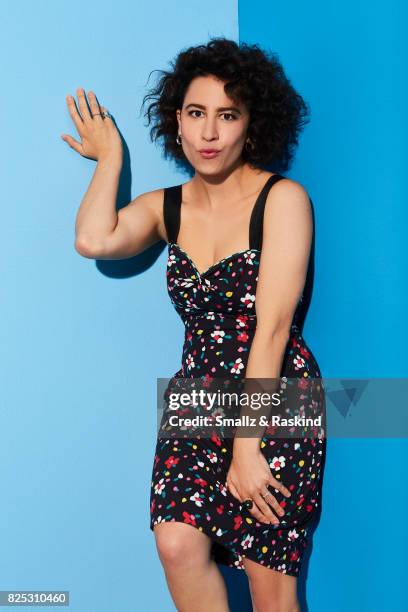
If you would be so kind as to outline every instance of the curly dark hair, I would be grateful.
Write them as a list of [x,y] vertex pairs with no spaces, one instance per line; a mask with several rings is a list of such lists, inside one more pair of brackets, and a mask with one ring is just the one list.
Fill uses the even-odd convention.
[[197,76],[213,75],[225,82],[224,91],[235,103],[240,102],[246,106],[250,117],[247,135],[253,144],[253,149],[249,151],[244,147],[242,153],[242,159],[254,166],[273,166],[277,171],[285,172],[290,166],[301,129],[309,120],[310,111],[309,106],[295,90],[286,75],[276,53],[266,52],[257,45],[239,44],[223,37],[214,37],[207,44],[190,47],[180,52],[171,65],[172,71],[159,70],[162,75],[157,84],[143,97],[142,108],[147,100],[154,99],[145,113],[148,121],[147,126],[153,123],[150,132],[151,142],[163,139],[164,156],[185,162],[187,161],[181,146],[177,145],[176,140],[178,129],[176,110],[182,107],[185,94],[190,82]]

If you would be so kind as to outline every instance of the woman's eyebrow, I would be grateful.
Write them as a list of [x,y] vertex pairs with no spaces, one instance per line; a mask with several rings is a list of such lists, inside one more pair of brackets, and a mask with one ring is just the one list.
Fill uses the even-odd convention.
[[[219,107],[215,110],[220,111],[225,111],[230,110],[234,111],[238,113],[242,113],[241,112],[237,107],[231,107]],[[206,107],[204,105],[193,103],[189,103],[185,108],[187,109],[192,106],[205,110]]]

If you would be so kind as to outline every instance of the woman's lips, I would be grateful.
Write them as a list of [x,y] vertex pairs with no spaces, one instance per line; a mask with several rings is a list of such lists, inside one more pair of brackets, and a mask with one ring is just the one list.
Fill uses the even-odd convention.
[[207,151],[203,150],[205,151],[199,151],[200,155],[205,159],[211,159],[217,156],[220,152],[221,151]]

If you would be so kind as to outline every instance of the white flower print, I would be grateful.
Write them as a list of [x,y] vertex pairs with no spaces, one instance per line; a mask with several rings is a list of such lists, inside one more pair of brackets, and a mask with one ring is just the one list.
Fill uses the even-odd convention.
[[218,460],[217,456],[214,452],[210,452],[208,456],[210,460],[212,463],[216,463]]
[[301,356],[297,354],[295,358],[294,357],[293,362],[297,368],[301,368],[305,366],[305,361]]
[[285,466],[285,458],[286,457],[282,456],[277,457],[275,456],[269,463],[270,467],[275,470],[278,471]]
[[231,373],[238,373],[244,368],[244,364],[242,362],[242,358],[237,358],[231,369]]
[[245,262],[250,265],[253,265],[253,260],[255,259],[256,255],[254,252],[248,251],[244,253]]
[[225,412],[221,406],[218,406],[214,409],[213,409],[210,416],[214,418],[218,416],[223,417],[224,417],[226,413]]
[[248,533],[242,541],[241,544],[245,550],[249,548],[252,547],[252,543],[254,538],[254,536],[250,536]]
[[175,284],[181,287],[188,288],[192,286],[193,286],[194,282],[189,278],[184,278],[186,279],[175,279]]
[[170,267],[177,262],[176,258],[174,254],[170,254],[167,261],[167,267]]
[[187,367],[189,370],[195,367],[194,359],[190,352],[189,353],[186,360]]
[[245,304],[247,308],[252,308],[255,301],[255,295],[251,294],[248,291],[244,297],[241,297],[241,300],[239,300]]
[[211,337],[218,343],[222,343],[225,335],[225,331],[221,330],[216,330],[211,333]]
[[220,483],[219,484],[219,491],[223,496],[227,496],[227,488],[224,484]]
[[193,500],[197,506],[202,507],[203,501],[198,492],[197,492],[189,498],[192,502]]
[[201,284],[203,291],[206,292],[210,291],[211,285],[210,281],[208,279],[204,279],[204,283]]
[[295,539],[299,537],[299,535],[296,530],[297,529],[293,529],[288,532],[288,540],[292,541],[297,540]]
[[164,478],[161,478],[158,483],[155,484],[154,489],[154,490],[156,494],[160,495],[165,487]]

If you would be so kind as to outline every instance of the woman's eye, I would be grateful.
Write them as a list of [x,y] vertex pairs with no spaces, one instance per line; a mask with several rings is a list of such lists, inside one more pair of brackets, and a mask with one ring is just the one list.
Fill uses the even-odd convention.
[[[232,119],[227,119],[227,121],[232,121],[236,119],[235,115],[234,115],[231,113],[222,113],[222,116],[226,117],[230,117]],[[193,113],[202,113],[202,111],[195,109],[197,110],[192,110],[188,113],[189,115],[193,116]],[[194,116],[196,117],[195,114]]]

